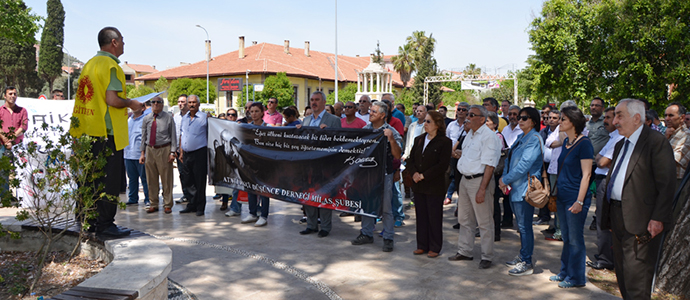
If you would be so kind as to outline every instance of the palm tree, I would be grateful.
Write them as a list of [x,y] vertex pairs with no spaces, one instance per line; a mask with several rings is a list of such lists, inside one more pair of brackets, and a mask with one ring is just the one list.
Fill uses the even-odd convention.
[[397,55],[391,58],[394,66],[394,70],[400,74],[401,81],[403,82],[403,87],[406,88],[409,81],[411,77],[411,73],[415,70],[415,66],[414,61],[412,56],[411,45],[408,43],[403,46],[399,46]]
[[426,36],[424,31],[414,31],[410,37],[409,35],[406,39],[407,43],[410,47],[410,54],[412,58],[415,65],[419,65],[415,62],[419,62],[422,58],[421,55],[423,54],[426,47],[431,47],[431,51],[428,52],[433,54],[436,41],[432,34],[429,35],[429,37]]
[[481,68],[477,68],[475,64],[471,63],[465,68],[466,69],[462,72],[466,75],[471,76],[480,75],[481,73]]

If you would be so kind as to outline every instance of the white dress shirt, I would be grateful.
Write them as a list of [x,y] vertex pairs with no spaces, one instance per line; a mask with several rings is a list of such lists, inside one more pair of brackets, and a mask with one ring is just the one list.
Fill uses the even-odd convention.
[[513,127],[512,129],[510,124],[509,124],[503,128],[502,132],[501,132],[505,139],[508,146],[511,147],[516,140],[518,136],[519,135],[524,132],[523,131],[518,124],[517,124],[513,130]]
[[[611,195],[609,195],[609,199],[622,200],[622,192],[624,184],[625,179],[625,175],[629,164],[631,155],[639,139],[643,126],[644,125],[640,125],[627,140],[630,142],[628,149],[624,157],[619,157],[616,162],[616,164],[611,166],[615,171],[615,166],[622,163],[618,172],[616,178],[613,178],[613,185]],[[624,150],[625,145],[624,144],[619,153],[619,155],[622,155]]]
[[[618,133],[618,129],[610,133],[609,133],[609,139],[605,146],[601,150],[598,154],[609,159],[612,159],[615,146],[615,144],[624,137]],[[598,167],[595,171],[595,175],[607,175],[609,168],[604,168]]]
[[457,141],[464,129],[464,124],[458,124],[457,120],[454,121],[450,123],[449,123],[446,129],[446,136],[451,140],[453,144]]
[[370,124],[369,118],[370,116],[370,114],[367,114],[369,113],[362,115],[358,110],[355,115],[357,117],[363,120],[364,121],[368,124]]
[[[548,168],[546,173],[555,175],[558,174],[558,159],[562,151],[562,147],[552,148],[551,156],[551,160]],[[560,140],[560,124],[554,131],[550,133],[545,142],[545,147],[550,148],[553,143]]]
[[477,131],[471,130],[466,136],[462,145],[462,155],[458,161],[457,168],[460,173],[466,176],[478,174],[483,174],[487,165],[495,167],[497,166],[501,153],[502,143],[495,132],[490,129],[484,123]]

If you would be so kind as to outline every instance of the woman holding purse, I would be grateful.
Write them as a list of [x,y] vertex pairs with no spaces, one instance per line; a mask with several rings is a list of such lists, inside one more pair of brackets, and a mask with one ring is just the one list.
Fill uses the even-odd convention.
[[443,242],[442,232],[443,202],[448,187],[444,179],[445,173],[450,161],[452,143],[450,139],[446,137],[444,118],[438,111],[430,111],[425,118],[424,128],[426,132],[415,138],[413,146],[409,156],[406,161],[409,174],[412,174],[413,183],[411,187],[415,196],[415,206],[417,229],[416,234],[418,248],[412,254],[419,255],[426,254],[431,258],[437,257],[441,250]]
[[513,260],[505,263],[506,265],[514,268],[509,271],[509,275],[520,276],[533,274],[532,254],[534,247],[534,237],[532,225],[532,220],[534,213],[534,207],[524,200],[528,185],[528,175],[536,175],[541,181],[541,173],[543,161],[543,142],[537,130],[540,125],[540,114],[535,108],[525,107],[518,112],[518,123],[523,132],[516,139],[505,161],[504,173],[499,182],[499,186],[504,193],[509,195],[511,206],[516,218],[521,241],[521,248],[518,256]]

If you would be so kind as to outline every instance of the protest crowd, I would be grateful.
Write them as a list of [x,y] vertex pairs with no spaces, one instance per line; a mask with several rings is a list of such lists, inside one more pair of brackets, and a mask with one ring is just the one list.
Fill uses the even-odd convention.
[[[623,299],[649,299],[661,234],[674,224],[673,197],[690,161],[690,115],[681,103],[670,103],[663,114],[664,124],[645,100],[625,99],[610,107],[600,98],[590,99],[588,116],[572,101],[566,101],[559,106],[545,105],[540,110],[486,97],[482,105],[456,104],[454,118],[448,118],[447,107],[414,103],[412,115],[405,115],[405,105],[395,102],[394,94],[384,94],[380,101],[366,96],[326,105],[326,94],[318,91],[311,94],[309,105],[302,114],[294,105],[280,109],[274,97],[264,103],[247,101],[243,113],[232,107],[216,118],[257,126],[278,126],[368,129],[382,133],[387,144],[382,209],[378,218],[347,212],[338,213],[341,218],[354,217],[362,226],[351,242],[355,245],[374,244],[376,224],[381,223],[382,251],[389,252],[394,250],[395,227],[408,226],[406,210],[415,209],[417,249],[412,254],[437,258],[442,251],[443,231],[444,205],[454,205],[457,223],[452,230],[459,230],[457,249],[447,250],[449,262],[472,261],[475,237],[479,237],[481,252],[478,269],[488,269],[495,263],[494,243],[501,242],[501,230],[518,230],[521,245],[512,261],[505,262],[508,274],[515,276],[531,275],[536,259],[533,226],[549,224],[547,240],[563,242],[560,272],[548,278],[563,288],[583,287],[586,282],[586,267],[615,270]],[[207,137],[209,115],[199,110],[199,96],[182,94],[177,100],[179,113],[172,114],[164,110],[164,100],[157,96],[144,103],[127,99],[123,91],[124,77],[118,64],[124,45],[120,31],[107,26],[98,35],[101,51],[85,65],[80,80],[90,77],[94,93],[76,96],[74,114],[85,126],[70,129],[73,136],[84,134],[102,138],[94,144],[95,149],[110,148],[115,151],[106,164],[105,193],[118,196],[123,190],[123,173],[127,174],[129,190],[127,205],[139,205],[139,183],[143,188],[145,212],[172,214],[175,203],[186,206],[178,213],[204,216],[210,159]],[[240,217],[242,222],[258,227],[269,225],[269,197],[250,193],[246,194],[249,210],[242,211],[241,190],[218,185],[213,199],[221,201],[220,209],[228,217]],[[27,126],[26,110],[16,105],[17,90],[9,85],[3,92],[5,103],[0,109],[2,126],[0,155],[5,155],[12,145],[20,143]],[[299,234],[327,238],[332,228],[333,210],[305,205]],[[123,237],[130,233],[113,225],[117,206],[110,201],[97,201],[98,218],[94,222],[95,233]],[[535,188],[529,180],[532,175],[549,191],[548,204],[535,209],[534,201],[527,201]],[[593,261],[586,261],[584,229],[597,230],[598,250]],[[184,196],[174,201],[172,192],[175,179],[180,181]],[[592,224],[584,224],[591,205],[596,206],[596,218]],[[173,168],[179,170],[179,178],[173,178]],[[6,136],[11,130],[16,138],[12,140]],[[88,95],[90,101],[78,101]],[[684,199],[674,207],[683,207]]]

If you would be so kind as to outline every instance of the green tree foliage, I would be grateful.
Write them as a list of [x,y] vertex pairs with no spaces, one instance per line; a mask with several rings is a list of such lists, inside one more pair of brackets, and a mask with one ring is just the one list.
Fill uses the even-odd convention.
[[135,88],[129,89],[127,91],[127,97],[131,99],[150,94],[156,92],[155,90],[147,86],[142,84]]
[[[349,83],[343,88],[339,89],[338,93],[339,101],[345,103],[348,101],[352,101],[355,102],[355,95],[357,91],[357,84],[355,83]],[[332,93],[328,95],[326,100],[327,104],[331,104],[331,105],[335,103],[335,93]]]
[[166,78],[162,76],[154,83],[154,88],[155,92],[161,92],[167,90],[169,86],[169,84]]
[[[193,95],[192,94],[199,96],[200,102],[203,103],[208,103],[206,100],[206,79],[200,79],[180,78],[172,81],[168,90],[168,101],[170,106],[177,105],[177,100],[181,94]],[[217,96],[215,87],[212,82],[210,85],[209,96],[211,99],[211,104],[214,103]]]
[[266,104],[269,98],[274,97],[278,100],[278,107],[281,108],[289,106],[294,105],[293,92],[293,87],[289,80],[285,72],[280,72],[273,76],[270,76],[265,79],[263,92],[261,94],[261,98],[257,98],[256,100]]
[[30,8],[28,8],[22,0],[3,0],[0,5],[0,38],[5,38],[15,43],[32,45],[36,43],[35,35],[40,26],[39,23],[42,18],[32,13]]
[[482,71],[480,67],[479,69],[475,64],[471,63],[468,66],[467,65],[463,71],[464,76],[465,75],[472,76],[476,76],[481,75]]
[[47,17],[44,29],[43,28],[39,53],[39,59],[38,68],[39,76],[49,83],[49,90],[53,90],[53,81],[62,74],[62,66],[63,54],[62,47],[64,40],[64,26],[65,12],[60,0],[47,0]]
[[408,115],[412,115],[413,113],[413,104],[416,102],[422,103],[424,99],[416,99],[414,96],[412,91],[408,89],[403,89],[399,91],[394,92],[395,96],[396,104],[398,103],[402,103],[405,107],[405,114]]
[[384,65],[383,53],[380,49],[379,45],[379,41],[377,39],[377,45],[375,51],[374,49],[373,57],[372,61],[382,66]]
[[[237,107],[244,107],[246,103],[247,99],[245,99],[248,94],[248,100],[251,101],[257,100],[260,101],[263,99],[262,92],[256,91],[255,93],[254,88],[254,86],[252,85],[245,86],[247,85],[243,86],[240,96],[239,94],[238,96],[238,100]],[[278,106],[279,109],[282,106]]]
[[43,85],[44,81],[39,78],[36,69],[36,50],[33,44],[25,43],[18,43],[6,38],[0,37],[0,81],[2,81],[4,86],[11,85],[17,87],[19,95],[23,97],[37,97]]
[[482,104],[476,96],[475,96],[473,91],[469,90],[459,90],[459,89],[453,92],[444,92],[442,95],[442,103],[450,109],[450,107],[455,107],[455,103],[465,102],[471,105],[476,104]]
[[415,66],[417,66],[414,71],[419,71],[419,62],[428,59],[425,53],[425,49],[431,51],[428,53],[433,53],[434,51],[436,40],[432,37],[432,33],[428,38],[425,34],[425,31],[414,31],[411,36],[406,37],[406,41],[409,46],[411,55]]
[[[424,81],[426,77],[433,76],[437,76],[439,72],[437,63],[433,55],[434,50],[433,41],[435,41],[431,35],[425,40],[428,41],[426,45],[421,46],[422,51],[415,60],[415,64],[417,67],[417,71],[414,84],[412,90],[414,97],[418,99],[424,99]],[[428,99],[429,103],[438,104],[441,100],[441,96],[442,92],[440,83],[428,83]]]
[[690,57],[690,2],[681,0],[611,0],[597,1],[551,0],[544,3],[541,13],[532,23],[529,31],[530,39],[535,55],[528,59],[529,66],[527,73],[532,76],[534,87],[532,94],[537,103],[546,101],[559,102],[570,99],[587,102],[596,95],[612,102],[629,97],[646,98],[658,109],[663,109],[669,101],[668,96],[669,85],[675,90],[671,95],[688,104],[682,95],[690,94],[690,75],[687,57]]

